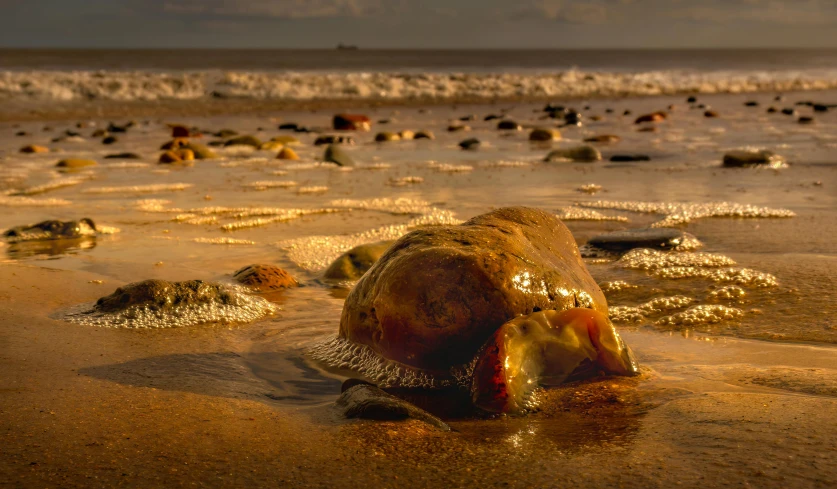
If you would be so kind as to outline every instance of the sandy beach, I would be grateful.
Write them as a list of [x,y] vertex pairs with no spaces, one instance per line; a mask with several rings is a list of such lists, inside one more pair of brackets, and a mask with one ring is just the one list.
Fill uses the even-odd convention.
[[[581,126],[545,118],[540,97],[475,104],[398,104],[313,102],[302,107],[216,101],[177,116],[173,106],[103,104],[125,111],[93,113],[97,104],[63,105],[46,115],[31,104],[0,116],[0,230],[42,221],[91,219],[108,233],[42,245],[5,239],[0,264],[0,485],[11,487],[190,487],[383,487],[835,487],[837,479],[837,300],[835,296],[837,209],[837,109],[819,112],[797,102],[834,103],[837,91],[783,92],[700,94],[690,104],[685,94],[559,98],[582,115]],[[334,405],[347,374],[316,364],[308,349],[336,334],[349,284],[323,282],[323,271],[340,254],[358,244],[396,238],[422,225],[453,224],[504,206],[533,206],[562,218],[580,246],[604,232],[660,225],[694,234],[702,247],[665,256],[585,254],[585,266],[607,296],[611,317],[642,367],[638,378],[609,377],[546,390],[540,410],[524,416],[446,418],[452,433],[415,421],[346,420]],[[143,328],[112,327],[65,321],[68,313],[129,283],[152,278],[230,283],[236,269],[263,262],[285,268],[302,286],[266,296],[279,309],[253,322]],[[276,149],[212,145],[216,157],[183,165],[159,165],[160,146],[172,138],[168,122],[202,130],[201,143],[224,139],[210,134],[228,128],[267,141],[280,134],[297,138],[298,161],[276,160]],[[343,146],[357,164],[349,168],[322,163],[324,147],[313,145],[338,111],[365,113],[373,122],[372,132],[347,132],[357,143]],[[771,150],[789,162],[783,168],[723,168],[723,154],[741,148]],[[543,162],[549,151],[593,144],[603,158],[595,162]],[[378,131],[434,131],[434,140],[372,141]],[[130,118],[137,124],[106,146],[92,132]],[[531,128],[560,126],[561,139],[541,144],[528,141]],[[60,173],[54,164],[68,158],[93,159],[98,165]],[[666,110],[665,122],[635,125],[638,115]],[[521,124],[521,130],[499,131],[490,113]],[[457,143],[472,136],[482,141],[477,151],[462,151]],[[280,131],[278,125],[292,122],[312,129],[311,133]],[[50,152],[21,155],[20,146],[45,145]],[[648,161],[609,161],[617,155],[646,155]],[[584,141],[600,134],[619,136],[609,144]],[[104,159],[109,153],[137,153],[138,159]],[[794,109],[794,116],[766,112],[769,106]],[[470,131],[447,132],[456,124],[469,124]]]

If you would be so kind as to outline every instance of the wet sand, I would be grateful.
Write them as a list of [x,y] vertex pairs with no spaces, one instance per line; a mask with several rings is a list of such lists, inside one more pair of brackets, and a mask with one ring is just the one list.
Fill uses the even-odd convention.
[[[683,108],[655,133],[637,133],[631,121],[608,114],[603,122],[563,130],[565,148],[596,132],[622,135],[619,145],[600,147],[605,154],[648,152],[652,163],[539,164],[546,148],[525,141],[526,132],[500,136],[490,123],[475,122],[472,133],[445,134],[444,128],[455,115],[495,113],[500,107],[432,108],[428,115],[409,108],[372,114],[398,121],[379,130],[432,128],[439,138],[431,143],[366,144],[374,134],[359,134],[353,153],[363,164],[389,163],[391,167],[348,172],[319,167],[292,169],[264,154],[224,152],[220,160],[164,170],[152,163],[167,132],[157,121],[128,135],[112,149],[94,142],[60,146],[61,154],[18,156],[16,146],[42,140],[4,136],[4,188],[30,187],[52,181],[51,166],[59,158],[129,150],[144,153],[146,166],[108,168],[105,160],[81,181],[31,198],[68,200],[68,205],[4,205],[0,228],[52,218],[73,219],[88,216],[121,232],[97,238],[94,245],[28,255],[7,242],[0,250],[7,258],[0,266],[0,427],[4,440],[0,462],[0,482],[11,487],[209,486],[374,487],[563,487],[574,484],[595,487],[834,487],[837,478],[837,336],[835,295],[837,208],[833,110],[808,127],[763,112],[773,95],[705,97],[725,118],[711,121]],[[462,220],[502,205],[531,205],[554,211],[595,201],[732,202],[792,210],[797,217],[756,219],[698,218],[682,227],[705,243],[702,251],[730,256],[739,266],[775,276],[779,285],[763,288],[745,282],[743,302],[723,302],[742,311],[743,320],[667,328],[657,323],[664,313],[637,324],[618,324],[644,369],[638,379],[608,379],[548,391],[543,411],[522,417],[450,420],[454,433],[442,433],[418,422],[346,421],[332,407],[343,377],[307,362],[304,348],[336,332],[344,291],[328,289],[317,281],[321,269],[307,258],[331,255],[353,236],[445,210]],[[252,324],[139,330],[88,327],[59,320],[61,311],[111,293],[119,285],[148,278],[224,280],[239,267],[262,261],[289,269],[305,286],[276,296],[281,312]],[[320,209],[338,199],[401,198],[417,210],[351,210],[226,232],[221,226],[247,221],[224,213],[207,213],[217,220],[191,225],[181,214],[211,206]],[[610,306],[632,307],[655,298],[682,294],[711,305],[710,292],[725,284],[697,278],[674,280],[620,267],[617,262],[589,260],[588,267],[598,282],[625,280],[637,288],[608,294]],[[767,147],[787,156],[794,163],[784,171],[720,169],[721,152],[740,145]],[[597,211],[629,221],[566,221],[580,244],[603,231],[648,225],[665,217],[605,208]],[[242,116],[178,121],[274,134],[275,121]],[[592,112],[630,107],[636,114],[681,102],[680,97],[592,102]],[[281,188],[255,192],[248,184],[265,180],[294,180],[301,186],[327,186],[325,194],[307,194]],[[276,114],[275,118],[325,126],[331,112]],[[105,188],[159,184],[191,184],[183,191],[100,190]],[[475,135],[489,144],[474,154],[457,150],[455,142]],[[534,104],[513,107],[514,118],[537,125]],[[330,237],[335,247],[288,247],[318,235]],[[306,165],[320,156],[305,135],[299,151]],[[423,184],[393,188],[391,178],[421,175]],[[194,239],[236,238],[251,245],[210,245]],[[453,173],[428,164],[428,160],[472,169]],[[764,101],[756,113],[740,106],[749,97]],[[588,182],[605,188],[594,196],[576,190]],[[43,123],[23,127],[44,140],[52,135],[35,132]],[[137,202],[148,198],[169,200],[152,207]],[[829,99],[831,92],[788,97]]]

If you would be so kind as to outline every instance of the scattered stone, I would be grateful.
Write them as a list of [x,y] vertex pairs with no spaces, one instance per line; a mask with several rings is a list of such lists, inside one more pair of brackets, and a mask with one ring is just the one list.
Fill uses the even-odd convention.
[[18,131],[15,135],[18,137],[24,137],[32,135],[28,132],[24,131]]
[[463,116],[459,118],[459,120],[465,122],[474,121],[476,120],[476,116],[474,114],[470,114],[470,115]]
[[456,125],[452,125],[448,126],[447,131],[450,132],[458,132],[469,131],[471,130],[470,126],[458,124],[454,124]]
[[796,116],[797,114],[796,110],[792,108],[785,108],[781,110],[782,114],[790,116]]
[[46,153],[50,152],[50,149],[46,147],[37,145],[28,145],[19,149],[20,153],[32,154],[39,153]]
[[434,132],[423,130],[418,132],[414,135],[414,139],[418,140],[419,139],[423,139],[434,140],[435,138]]
[[349,379],[344,385],[343,392],[336,402],[346,418],[351,418],[387,421],[413,419],[423,422],[444,431],[451,431],[450,427],[438,418],[408,402],[387,393],[374,385]]
[[649,161],[651,160],[650,156],[642,154],[619,154],[611,156],[610,161],[613,162],[630,162]]
[[334,116],[333,121],[333,129],[337,130],[358,131],[367,131],[371,130],[371,122],[370,118],[364,115],[354,114],[339,114]]
[[750,107],[755,107],[759,106],[759,102],[755,101],[748,101],[744,103],[745,106]]
[[648,123],[655,123],[664,121],[667,117],[666,113],[660,111],[648,114],[639,117],[635,120],[635,124]]
[[109,136],[109,134],[107,130],[100,128],[91,133],[91,138],[103,138]]
[[776,107],[772,106],[767,109],[767,113],[777,113],[778,111],[778,109]]
[[182,148],[177,150],[169,151],[162,153],[158,160],[158,163],[163,164],[174,164],[183,163],[188,164],[195,159],[194,153],[188,149]]
[[350,167],[355,165],[354,161],[348,153],[338,145],[334,144],[330,144],[326,149],[323,156],[324,161],[334,163],[340,166],[345,166]]
[[637,132],[658,132],[658,130],[656,126],[645,126],[647,127],[642,127],[638,129],[637,128]]
[[814,104],[812,109],[816,112],[826,112],[831,108],[827,105],[823,104]]
[[169,125],[172,130],[172,138],[188,138],[192,136],[192,134],[189,128],[185,126],[181,125]]
[[501,115],[493,114],[488,114],[490,115],[486,115],[483,120],[487,122],[490,121],[502,119],[502,117]]
[[464,150],[474,150],[478,149],[481,144],[480,140],[476,138],[469,138],[458,143],[459,147]]
[[415,139],[415,134],[413,131],[407,130],[403,130],[398,133],[398,136],[403,140],[411,140]]
[[394,241],[380,241],[382,242],[371,243],[360,245],[353,248],[346,252],[334,261],[324,273],[324,278],[331,280],[348,280],[352,281],[360,279],[367,270],[372,267],[377,260],[390,248]]
[[317,137],[314,143],[315,146],[330,144],[343,144],[354,145],[355,143],[354,138],[347,136],[325,135]]
[[160,148],[160,150],[167,151],[179,149],[185,147],[189,144],[189,140],[180,138],[181,139],[174,139],[163,144]]
[[238,132],[234,130],[230,129],[221,129],[221,130],[213,134],[216,137],[227,139],[238,135]]
[[241,268],[233,274],[233,278],[238,282],[252,288],[259,292],[265,292],[288,288],[296,287],[300,284],[290,274],[281,268],[270,265],[266,265],[255,264]]
[[55,166],[59,168],[69,169],[73,169],[91,166],[94,166],[98,164],[96,161],[87,159],[66,159],[59,161]]
[[286,146],[282,148],[277,154],[276,159],[285,160],[298,160],[300,159],[296,152],[292,149]]
[[620,137],[616,135],[611,135],[607,134],[605,135],[599,135],[591,137],[585,138],[583,142],[595,143],[599,143],[608,144],[617,143],[621,141]]
[[800,116],[797,122],[800,124],[811,124],[815,122],[815,118],[808,116]]
[[503,120],[498,123],[497,128],[499,130],[512,130],[517,131],[522,130],[522,126],[516,122],[509,120]]
[[694,96],[689,96],[687,99],[687,103],[695,103],[697,102],[697,98]]
[[708,110],[704,112],[704,117],[709,118],[716,118],[720,117],[719,113],[715,112],[717,111],[710,110]]
[[264,143],[263,143],[259,149],[263,151],[273,151],[281,149],[284,145],[282,143],[275,141],[268,141]]
[[107,136],[102,140],[102,144],[105,145],[110,145],[118,142],[118,138],[115,136]]
[[300,126],[296,123],[283,123],[278,126],[279,131],[280,130],[285,130],[296,131],[298,130]]
[[375,142],[385,142],[398,141],[401,139],[399,134],[391,132],[380,132],[375,137]]
[[135,126],[137,124],[133,121],[132,121],[120,126],[110,122],[106,130],[111,133],[123,133],[127,132],[130,128]]
[[109,154],[104,156],[105,159],[143,159],[139,154],[128,152],[125,153],[121,153]]
[[188,150],[192,152],[195,159],[203,160],[204,159],[212,159],[217,158],[216,154],[206,146],[192,141],[189,141],[182,149]]
[[542,310],[563,310],[576,307],[587,307],[607,315],[607,303],[599,287],[587,271],[571,233],[562,222],[550,213],[532,208],[515,207],[498,209],[455,226],[434,226],[414,231],[400,238],[361,278],[346,298],[340,323],[339,336],[355,343],[365,345],[386,358],[415,368],[441,371],[470,362],[490,337],[506,322],[520,315]]
[[737,150],[726,153],[723,158],[723,167],[743,167],[763,165],[775,165],[784,163],[784,158],[770,151],[764,150]]
[[228,140],[224,144],[226,147],[239,145],[248,146],[258,149],[263,145],[262,141],[255,137],[250,135],[236,137]]
[[550,152],[544,159],[545,162],[551,162],[559,160],[570,160],[576,162],[593,162],[601,160],[602,156],[599,150],[591,146],[585,145],[571,148],[557,149]]
[[589,240],[588,244],[602,249],[621,252],[637,248],[673,249],[688,240],[695,240],[694,236],[678,229],[670,228],[642,228],[611,232],[596,236]]
[[561,139],[561,134],[559,130],[550,128],[536,128],[531,131],[529,138],[530,141],[555,141]]

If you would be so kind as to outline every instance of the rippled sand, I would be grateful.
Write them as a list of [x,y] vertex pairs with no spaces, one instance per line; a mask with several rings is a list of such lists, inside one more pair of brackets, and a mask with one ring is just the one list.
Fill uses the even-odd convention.
[[[371,144],[374,134],[357,133],[358,145],[347,148],[360,164],[354,171],[318,164],[322,149],[311,145],[315,135],[301,134],[300,162],[275,161],[272,152],[218,148],[219,158],[180,168],[157,165],[158,147],[169,138],[164,122],[184,122],[215,130],[228,127],[269,140],[280,121],[326,126],[332,112],[143,121],[110,147],[88,136],[96,127],[80,129],[86,142],[49,142],[77,121],[0,125],[0,229],[52,219],[90,219],[121,232],[42,247],[3,241],[0,267],[3,447],[0,481],[15,486],[155,486],[218,485],[366,487],[459,487],[670,486],[833,487],[837,482],[837,300],[835,296],[837,215],[837,114],[817,114],[817,124],[803,127],[790,118],[763,112],[774,95],[700,97],[724,117],[710,120],[687,108],[681,97],[593,101],[585,115],[603,115],[603,121],[562,129],[564,140],[547,145],[527,142],[527,131],[502,134],[480,117],[505,110],[521,124],[539,125],[539,105],[517,105],[375,109],[371,118],[394,120],[380,130],[433,129],[438,139]],[[452,419],[453,434],[437,432],[417,422],[346,422],[331,407],[346,372],[322,371],[303,352],[336,333],[345,290],[322,286],[319,276],[332,259],[357,244],[395,238],[420,225],[457,222],[505,204],[545,208],[565,220],[580,244],[602,232],[655,225],[677,226],[696,236],[702,247],[668,254],[635,251],[623,256],[602,253],[587,259],[588,269],[606,293],[613,317],[644,368],[642,377],[573,385],[544,393],[543,411],[520,418]],[[127,283],[145,279],[229,281],[234,270],[253,263],[273,263],[291,272],[304,286],[269,296],[279,310],[248,325],[221,322],[166,329],[124,329],[63,322],[62,315]],[[606,159],[614,153],[650,154],[650,163],[541,163],[550,148],[570,147],[595,134],[620,134],[622,143],[599,146]],[[724,150],[753,145],[783,154],[792,163],[785,169],[724,169],[719,166]],[[673,104],[678,107],[656,133],[637,132],[625,108],[639,114]],[[70,175],[55,172],[54,162],[67,157],[93,158],[101,164]],[[472,113],[480,116],[469,133],[445,133],[450,120]],[[788,95],[782,106],[804,99],[835,100],[833,91]],[[479,151],[460,151],[455,144],[470,136],[486,142]],[[16,149],[26,144],[47,144],[52,153],[21,155]],[[139,152],[138,161],[103,160],[105,153]],[[760,108],[744,108],[743,100],[760,99]],[[601,187],[594,195],[577,190],[592,184]]]

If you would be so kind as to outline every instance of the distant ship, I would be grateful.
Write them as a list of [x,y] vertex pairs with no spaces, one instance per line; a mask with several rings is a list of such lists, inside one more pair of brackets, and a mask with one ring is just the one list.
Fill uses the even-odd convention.
[[339,50],[359,50],[358,46],[354,45],[348,45],[341,43],[339,43],[336,49]]

